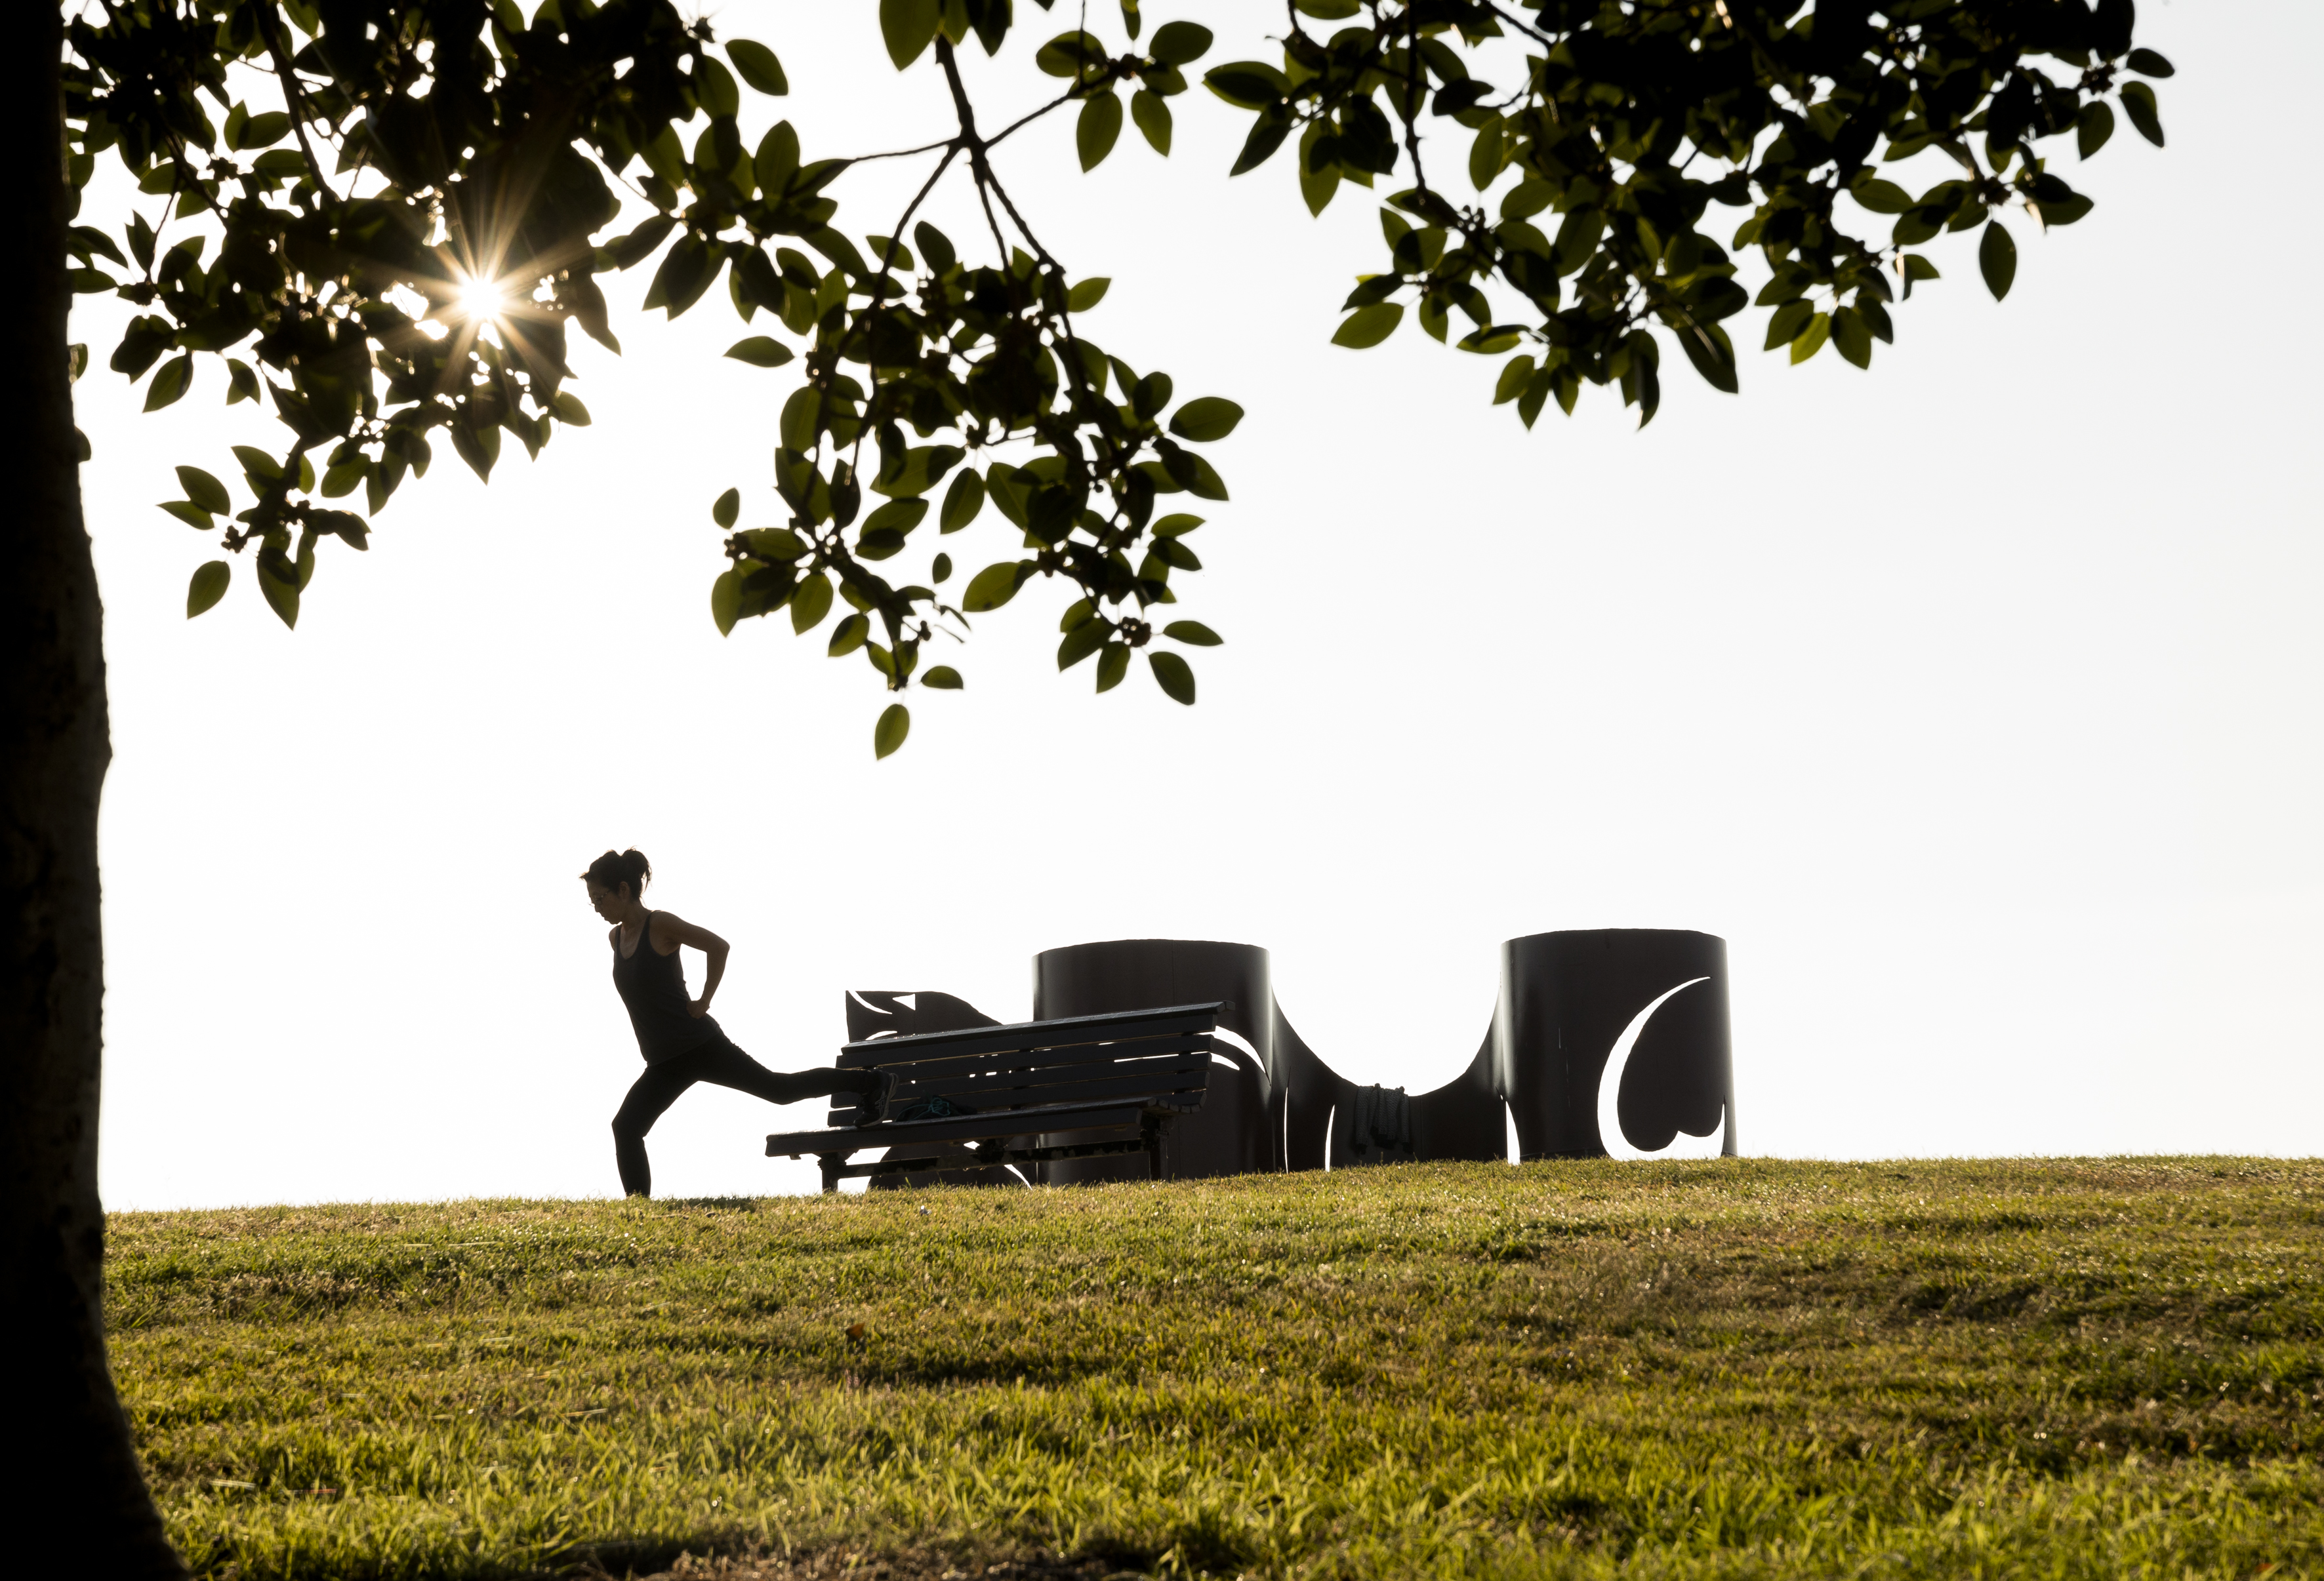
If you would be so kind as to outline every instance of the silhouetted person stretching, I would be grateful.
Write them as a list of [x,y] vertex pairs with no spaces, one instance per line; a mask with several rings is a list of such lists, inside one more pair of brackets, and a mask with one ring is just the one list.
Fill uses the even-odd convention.
[[[791,1073],[770,1071],[733,1044],[706,1012],[723,975],[730,947],[724,940],[669,913],[648,911],[640,899],[651,870],[641,852],[605,852],[583,874],[591,905],[613,927],[613,980],[632,1019],[648,1070],[632,1085],[613,1122],[618,1169],[625,1194],[650,1196],[650,1171],[643,1140],[657,1120],[686,1089],[699,1080],[732,1088],[779,1105],[844,1092],[864,1099],[858,1123],[867,1125],[882,1116],[892,1079],[885,1071],[826,1069]],[[678,951],[690,944],[708,957],[704,990],[698,1001],[688,997]]]

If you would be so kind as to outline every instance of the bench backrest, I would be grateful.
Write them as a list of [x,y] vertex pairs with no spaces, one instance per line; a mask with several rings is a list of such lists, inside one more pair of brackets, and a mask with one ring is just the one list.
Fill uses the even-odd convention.
[[[1058,1103],[1139,1103],[1151,1109],[1190,1111],[1199,1107],[1207,1089],[1219,1002],[854,1042],[844,1046],[835,1062],[842,1068],[881,1067],[894,1071],[899,1080],[888,1113],[894,1119],[936,1098],[974,1114]],[[830,1125],[853,1125],[856,1108],[844,1094],[831,1109]]]

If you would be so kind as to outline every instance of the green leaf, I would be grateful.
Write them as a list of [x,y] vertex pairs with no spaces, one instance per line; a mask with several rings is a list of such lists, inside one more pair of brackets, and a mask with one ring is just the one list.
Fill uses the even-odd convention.
[[662,308],[672,321],[694,305],[715,280],[724,262],[724,252],[709,249],[700,237],[690,232],[680,236],[665,255],[642,304],[645,308]]
[[1182,704],[1191,706],[1196,700],[1195,680],[1191,667],[1182,657],[1167,650],[1150,650],[1147,657],[1155,679],[1166,694]]
[[814,449],[819,425],[821,393],[812,385],[803,385],[788,398],[779,420],[779,434],[784,447],[804,454]]
[[788,179],[798,170],[800,158],[799,142],[795,130],[788,121],[781,121],[771,128],[762,138],[755,152],[753,161],[754,175],[760,187],[770,193],[780,192]]
[[1312,216],[1319,216],[1333,199],[1343,177],[1341,166],[1323,140],[1329,123],[1319,120],[1310,123],[1299,142],[1297,165],[1302,199]]
[[1717,324],[1682,326],[1676,333],[1682,347],[1700,376],[1715,389],[1731,394],[1739,392],[1739,381],[1733,345],[1724,328]]
[[1779,307],[1770,318],[1764,349],[1771,350],[1794,342],[1805,332],[1816,313],[1812,302],[1806,299],[1796,299]]
[[1163,629],[1162,636],[1191,646],[1214,647],[1222,645],[1222,639],[1204,624],[1191,620],[1181,620],[1169,623]]
[[1216,67],[1204,75],[1204,82],[1217,97],[1240,108],[1259,110],[1283,98],[1289,89],[1289,81],[1279,69],[1261,62],[1243,61]]
[[1278,106],[1276,110],[1262,114],[1255,122],[1230,171],[1230,176],[1239,176],[1265,163],[1287,137],[1292,124]]
[[1979,245],[1978,262],[1984,280],[1996,300],[2004,299],[2011,288],[2016,268],[2017,255],[2014,241],[1998,220],[1988,222]]
[[232,511],[231,497],[224,483],[203,469],[188,465],[180,465],[175,469],[177,477],[190,501],[205,510],[224,514]]
[[283,466],[267,452],[254,446],[235,446],[231,448],[242,464],[254,492],[263,492],[266,485],[283,476]]
[[1817,312],[1808,322],[1803,332],[1791,343],[1790,360],[1794,366],[1815,356],[1830,337],[1832,326],[1830,316]]
[[850,274],[860,277],[869,273],[869,267],[851,240],[843,234],[826,225],[803,234],[802,238],[826,258]]
[[745,81],[754,89],[765,95],[779,97],[788,93],[787,78],[777,56],[764,45],[749,40],[730,40],[725,47],[728,57]]
[[[254,151],[266,148],[281,140],[291,129],[290,115],[283,112],[265,112],[250,117],[242,130],[241,136],[235,145],[240,151]],[[2149,75],[2170,75],[2167,69],[2163,72]]]
[[1035,56],[1036,66],[1045,73],[1057,78],[1079,79],[1093,67],[1102,68],[1107,59],[1103,46],[1095,37],[1085,32],[1077,30],[1061,33],[1039,48]]
[[732,74],[715,57],[697,55],[695,68],[694,85],[697,100],[704,113],[714,118],[731,118],[740,112],[740,92]]
[[1077,119],[1075,133],[1076,149],[1083,171],[1093,170],[1107,157],[1117,142],[1123,120],[1123,109],[1119,95],[1109,89],[1086,99]]
[[1536,369],[1536,359],[1528,353],[1513,358],[1505,365],[1497,381],[1493,400],[1494,405],[1505,404],[1520,397],[1531,382]]
[[2133,124],[2147,141],[2158,147],[2165,145],[2164,133],[2159,119],[2158,105],[2153,90],[2144,83],[2134,82],[2123,85],[2120,90],[2121,102]]
[[1211,29],[1191,22],[1174,21],[1158,29],[1147,49],[1150,58],[1168,66],[1183,68],[1206,54],[1214,41]]
[[896,751],[903,744],[908,734],[910,724],[909,712],[903,703],[891,703],[881,714],[875,727],[874,742],[876,758],[883,758]]
[[1173,513],[1165,516],[1153,523],[1149,530],[1157,538],[1179,537],[1194,530],[1204,523],[1205,518],[1186,513]]
[[1379,303],[1357,310],[1345,320],[1332,338],[1333,344],[1353,349],[1365,349],[1381,343],[1398,326],[1406,309],[1402,303]]
[[1092,277],[1077,282],[1067,292],[1067,307],[1070,311],[1078,313],[1091,311],[1103,299],[1110,287],[1110,277]]
[[920,685],[935,689],[955,690],[964,689],[964,681],[958,671],[950,666],[936,666],[930,668],[921,678]]
[[1141,88],[1133,94],[1130,103],[1130,118],[1157,153],[1167,157],[1172,149],[1173,114],[1167,101],[1150,91]]
[[1056,666],[1061,672],[1087,658],[1115,635],[1115,628],[1108,621],[1092,619],[1084,621],[1065,633],[1056,651]]
[[1102,650],[1096,674],[1095,691],[1101,694],[1118,685],[1126,676],[1131,650],[1120,641],[1108,642]]
[[746,552],[757,558],[769,561],[793,561],[806,556],[809,551],[807,544],[788,528],[750,529],[738,536]]
[[800,583],[790,602],[792,624],[796,634],[803,634],[819,624],[833,605],[833,590],[829,579],[822,572],[810,572]]
[[2086,161],[2098,152],[2110,138],[2116,128],[2116,119],[2112,108],[2102,101],[2095,100],[2083,106],[2077,118],[2077,146],[2080,157]]
[[954,567],[948,553],[939,552],[933,558],[930,575],[933,583],[940,584],[949,579]]
[[714,620],[722,637],[730,634],[737,620],[741,593],[741,578],[735,570],[728,569],[715,579],[711,593],[711,611]]
[[888,55],[899,71],[914,62],[936,37],[936,23],[944,20],[944,5],[937,0],[879,0],[879,32],[888,44]]
[[1913,206],[1913,198],[1904,188],[1890,181],[1875,178],[1861,179],[1850,188],[1850,193],[1859,206],[1873,213],[1892,215],[1904,213]]
[[180,500],[159,503],[159,508],[196,529],[206,531],[212,529],[217,526],[211,512],[195,501]]
[[1199,570],[1202,564],[1197,555],[1178,538],[1161,538],[1156,539],[1153,551],[1155,558],[1170,566],[1189,571]]
[[573,427],[589,427],[592,420],[586,405],[569,391],[559,389],[550,400],[549,405],[558,419]]
[[932,273],[940,275],[954,266],[957,261],[955,250],[945,235],[935,226],[924,221],[915,225],[914,236],[920,255]]
[[1222,481],[1207,459],[1191,453],[1181,453],[1191,464],[1191,475],[1185,482],[1186,490],[1199,498],[1220,501],[1227,501],[1230,496]]
[[281,550],[269,545],[260,550],[257,561],[257,578],[263,596],[285,626],[294,630],[299,614],[300,585],[298,569]]
[[231,577],[231,566],[226,560],[212,560],[199,566],[193,573],[189,583],[187,600],[187,618],[190,620],[214,607],[226,592]]
[[1491,185],[1507,162],[1507,142],[1501,119],[1496,116],[1479,128],[1469,158],[1470,184],[1481,193]]
[[456,452],[481,481],[488,482],[491,469],[495,464],[499,454],[501,429],[496,426],[477,431],[462,423],[455,423],[447,430]]
[[763,368],[779,367],[793,360],[795,355],[790,349],[768,336],[754,336],[737,342],[725,352],[725,356]]
[[864,531],[891,530],[908,534],[924,519],[929,508],[927,500],[918,498],[902,498],[890,501],[873,510],[863,523]]
[[1198,399],[1182,404],[1170,422],[1170,432],[1179,437],[1197,442],[1210,442],[1222,439],[1231,433],[1244,416],[1244,409],[1230,400],[1213,397]]
[[838,657],[853,652],[865,644],[870,633],[870,623],[862,613],[852,613],[842,620],[830,638],[827,647],[828,657]]
[[978,573],[969,583],[964,594],[961,607],[965,612],[975,613],[999,609],[1010,602],[1036,568],[1029,562],[999,562]]
[[965,452],[959,447],[945,446],[914,446],[903,453],[900,464],[891,471],[884,470],[871,484],[874,492],[890,497],[912,498],[923,494],[964,458]]
[[183,397],[189,388],[193,365],[192,353],[185,353],[162,364],[150,383],[143,410],[149,412],[167,407]]
[[1860,369],[1868,368],[1872,354],[1872,335],[1867,317],[1853,308],[1841,308],[1831,316],[1831,331],[1833,345],[1845,360]]
[[730,488],[716,498],[712,512],[715,523],[721,529],[732,529],[738,517],[740,505],[739,489]]
[[948,489],[942,506],[939,519],[941,534],[948,534],[960,530],[969,525],[980,512],[985,501],[985,487],[982,476],[972,468],[961,471]]
[[2130,51],[2124,62],[2129,69],[2147,77],[2157,78],[2166,78],[2175,75],[2175,69],[2166,59],[2152,49],[2137,48]]

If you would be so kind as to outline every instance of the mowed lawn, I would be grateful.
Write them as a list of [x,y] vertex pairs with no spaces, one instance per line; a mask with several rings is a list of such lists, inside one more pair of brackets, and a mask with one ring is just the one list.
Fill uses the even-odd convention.
[[1149,1186],[638,1203],[495,1201],[115,1216],[108,1264],[114,1360],[171,1530],[200,1573],[219,1577],[493,1576],[657,1568],[682,1551],[788,1553],[816,1567],[936,1576],[1047,1549],[1107,1571],[1230,1576],[2324,1576],[2324,1162],[2135,1160],[1834,1164],[1765,1162],[1412,1166]]

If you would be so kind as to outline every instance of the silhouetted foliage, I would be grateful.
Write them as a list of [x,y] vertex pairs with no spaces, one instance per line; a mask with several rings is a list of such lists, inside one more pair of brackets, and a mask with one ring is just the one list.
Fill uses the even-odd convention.
[[[512,437],[530,454],[588,412],[565,386],[567,321],[613,348],[600,275],[650,270],[643,302],[676,318],[720,282],[745,323],[772,320],[727,355],[785,374],[773,480],[785,519],[747,524],[739,489],[712,503],[730,563],[711,589],[717,627],[786,611],[798,633],[833,624],[829,654],[863,653],[889,689],[960,687],[956,667],[920,667],[923,646],[1048,576],[1070,582],[1058,666],[1094,657],[1097,689],[1117,685],[1141,648],[1162,690],[1191,704],[1193,668],[1153,640],[1215,645],[1208,626],[1153,616],[1201,562],[1185,539],[1204,519],[1165,497],[1225,501],[1226,484],[1199,447],[1232,433],[1243,410],[1101,348],[1080,329],[1110,282],[1069,277],[991,170],[991,148],[1068,106],[1084,169],[1105,160],[1127,119],[1167,155],[1186,69],[1211,51],[1210,30],[1181,20],[1146,32],[1135,0],[1121,5],[1120,48],[1077,25],[1038,48],[1057,94],[991,133],[981,131],[953,52],[971,41],[997,53],[1013,29],[1010,0],[881,0],[878,21],[899,70],[933,50],[958,130],[923,149],[813,159],[788,121],[744,147],[741,96],[789,90],[774,51],[683,20],[666,0],[125,0],[71,23],[66,90],[77,186],[111,148],[159,204],[118,232],[76,227],[77,289],[115,291],[142,307],[110,365],[148,381],[147,410],[183,399],[204,356],[223,363],[227,400],[270,404],[292,437],[288,449],[235,446],[246,508],[213,472],[180,467],[186,497],[162,508],[254,557],[261,593],[291,624],[325,538],[361,550],[374,518],[443,440],[483,478]],[[2124,114],[2155,143],[2157,54],[2133,47],[2130,0],[1822,0],[1294,1],[1273,62],[1218,65],[1204,84],[1252,117],[1236,175],[1292,146],[1305,203],[1319,214],[1342,185],[1401,180],[1379,209],[1388,258],[1347,297],[1338,345],[1377,345],[1412,315],[1439,342],[1507,359],[1495,394],[1530,427],[1550,399],[1570,413],[1585,384],[1609,386],[1651,420],[1665,336],[1719,391],[1739,387],[1729,320],[1752,305],[1734,254],[1756,249],[1767,266],[1766,346],[1803,363],[1829,345],[1860,368],[1895,331],[1890,308],[1940,271],[1923,248],[1946,233],[1980,230],[1978,267],[1997,299],[2013,282],[2017,249],[1998,215],[2015,206],[2042,226],[2076,222],[2091,209],[2040,152],[2068,133],[2088,159]],[[899,156],[932,161],[925,184],[882,234],[843,232],[834,187],[853,163]],[[916,216],[951,171],[972,182],[988,232],[966,248]],[[952,591],[954,553],[936,547],[990,509],[1016,541]],[[1465,133],[1465,198],[1425,175],[1427,132]],[[1958,168],[1917,193],[1878,171],[1927,151]],[[188,614],[216,605],[232,578],[224,557],[193,573]],[[898,702],[877,722],[880,756],[902,744],[910,717]],[[613,235],[624,184],[647,218]],[[235,97],[260,77],[279,109]]]

